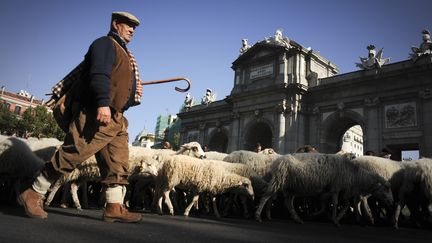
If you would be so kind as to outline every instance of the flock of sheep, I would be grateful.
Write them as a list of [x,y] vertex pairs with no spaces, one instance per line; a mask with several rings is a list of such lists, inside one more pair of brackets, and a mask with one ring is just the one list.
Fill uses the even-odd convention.
[[[371,224],[381,219],[397,229],[400,217],[419,226],[430,226],[432,211],[432,159],[424,158],[415,161],[403,162],[372,156],[363,156],[353,159],[348,153],[324,154],[315,152],[280,155],[269,148],[259,153],[241,150],[227,154],[215,152],[204,152],[198,142],[191,142],[181,146],[179,151],[133,147],[129,147],[129,188],[124,193],[126,205],[147,205],[161,214],[167,213],[173,215],[181,212],[187,217],[192,210],[201,209],[212,213],[217,217],[235,215],[239,213],[248,218],[253,210],[257,221],[263,221],[261,216],[263,209],[267,219],[271,220],[271,214],[280,213],[281,208],[277,209],[277,205],[284,205],[294,222],[303,223],[301,216],[313,217],[328,216],[335,225],[339,225],[342,220],[350,215],[359,222],[366,220]],[[54,139],[23,139],[12,137],[0,136],[0,187],[14,192],[9,195],[17,195],[21,183],[29,183],[51,157],[61,142]],[[70,192],[75,208],[82,209],[80,199],[87,205],[87,188],[83,188],[82,198],[78,198],[78,187],[101,180],[96,158],[93,156],[77,167],[71,174],[62,177],[54,183],[46,196],[45,205],[49,206],[58,190],[63,187],[62,206],[66,206],[64,199]]]

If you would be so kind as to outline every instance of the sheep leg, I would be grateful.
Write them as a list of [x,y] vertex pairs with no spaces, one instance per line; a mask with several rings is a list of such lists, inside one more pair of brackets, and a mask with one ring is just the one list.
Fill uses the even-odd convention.
[[338,200],[338,193],[333,193],[332,196],[332,201],[333,205],[332,212],[332,219],[333,223],[337,226],[340,226],[339,222],[337,218],[337,214]]
[[191,202],[190,203],[186,208],[184,212],[184,216],[189,216],[189,213],[194,204],[197,203],[197,202],[199,198],[199,194],[193,193],[192,192],[193,197]]
[[215,196],[212,196],[212,201],[214,214],[217,218],[221,218],[221,217],[218,211],[217,205],[217,201]]
[[81,192],[83,193],[81,193],[82,199],[82,204],[84,208],[88,208],[88,185],[86,181],[84,181],[81,185],[81,190],[82,188]]
[[401,210],[403,207],[402,203],[398,202],[396,204],[395,212],[394,210],[393,223],[393,227],[396,229],[398,229],[398,221],[401,211]]
[[247,200],[246,196],[240,196],[240,199],[243,206],[243,217],[245,218],[249,218],[250,216],[248,211],[248,207]]
[[157,198],[157,209],[159,214],[162,215],[163,213],[162,206],[163,194],[161,192],[157,192],[155,198]]
[[79,185],[75,182],[74,182],[70,184],[70,190],[75,207],[79,210],[82,210],[78,196],[78,191]]
[[170,215],[173,216],[174,214],[174,209],[170,199],[170,190],[166,191],[165,191],[163,195],[164,195],[164,199],[165,199],[164,201],[169,210]]
[[51,187],[49,191],[48,196],[45,202],[45,206],[49,206],[51,203],[56,193],[62,185],[62,178],[57,179],[55,182]]
[[288,209],[289,212],[291,216],[294,221],[300,224],[304,224],[304,222],[298,215],[295,210],[294,206],[294,202],[295,196],[292,194],[286,194],[284,191],[284,201],[285,205]]
[[71,191],[70,189],[71,183],[70,182],[63,184],[63,185],[61,193],[60,207],[63,208],[68,208],[69,206],[69,200],[71,195]]
[[349,201],[346,201],[343,206],[338,215],[337,216],[337,222],[341,222],[339,221],[345,216],[347,209],[348,211],[349,205],[350,207]]
[[367,218],[372,225],[374,224],[374,218],[372,214],[372,212],[369,206],[368,201],[367,202],[368,197],[361,197],[361,203],[360,201],[362,208],[362,210],[365,214]]
[[265,195],[261,198],[260,203],[255,213],[255,219],[260,222],[262,222],[261,215],[261,213],[266,203],[271,197],[273,195],[269,194],[267,195]]
[[277,198],[277,194],[274,195],[274,196],[270,198],[270,199],[266,205],[266,218],[269,220],[273,219],[272,218],[271,213],[271,209],[273,204],[273,200],[274,202]]
[[224,205],[223,216],[228,216],[229,212],[230,211],[232,207],[234,194],[230,193],[229,196]]

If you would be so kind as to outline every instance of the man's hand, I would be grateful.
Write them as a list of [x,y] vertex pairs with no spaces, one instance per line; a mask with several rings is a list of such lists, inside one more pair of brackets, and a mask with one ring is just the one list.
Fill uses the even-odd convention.
[[138,82],[136,89],[136,93],[140,96],[142,96],[143,85],[142,84],[142,80],[139,81],[141,82]]
[[111,115],[111,111],[109,106],[104,106],[106,107],[98,107],[97,110],[97,118],[96,116],[97,121],[98,121],[107,125],[110,123]]

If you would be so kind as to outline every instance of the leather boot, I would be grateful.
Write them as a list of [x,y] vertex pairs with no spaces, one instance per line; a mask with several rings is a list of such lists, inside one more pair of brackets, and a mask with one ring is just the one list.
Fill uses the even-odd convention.
[[43,219],[48,217],[48,215],[46,211],[44,211],[43,206],[43,195],[35,191],[31,188],[29,188],[22,192],[19,196],[19,200],[24,207],[27,215],[32,218],[39,218]]
[[142,217],[141,214],[137,213],[132,213],[127,210],[122,204],[118,203],[107,203],[103,216],[103,220],[109,222],[116,222],[133,223],[141,221]]

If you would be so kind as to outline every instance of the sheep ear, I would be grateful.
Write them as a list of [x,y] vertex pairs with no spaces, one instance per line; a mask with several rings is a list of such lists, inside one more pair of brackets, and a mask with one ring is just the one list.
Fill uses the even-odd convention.
[[248,182],[240,182],[240,185],[243,186],[247,187],[249,184]]

